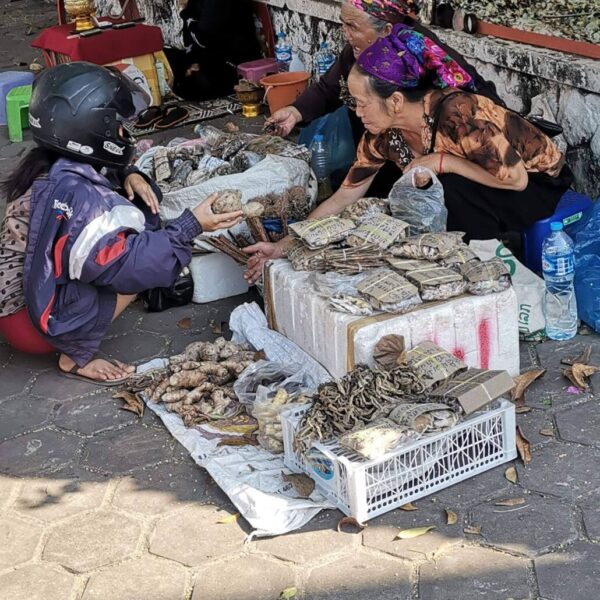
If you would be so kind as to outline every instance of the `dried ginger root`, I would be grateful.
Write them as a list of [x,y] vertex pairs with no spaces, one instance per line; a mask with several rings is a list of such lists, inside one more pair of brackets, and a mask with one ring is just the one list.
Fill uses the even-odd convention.
[[185,399],[187,395],[187,390],[183,389],[171,391],[162,395],[162,401],[165,403],[174,403],[179,402]]
[[184,403],[186,405],[191,405],[203,399],[205,395],[212,393],[216,388],[216,384],[206,381],[199,386],[195,388],[191,391],[187,393]]

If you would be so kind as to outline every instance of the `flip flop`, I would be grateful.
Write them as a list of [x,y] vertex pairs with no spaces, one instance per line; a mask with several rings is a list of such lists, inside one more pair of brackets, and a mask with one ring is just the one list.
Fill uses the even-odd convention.
[[155,128],[160,130],[164,129],[168,129],[181,123],[189,117],[189,111],[183,107],[179,106],[175,106],[167,109],[167,110],[163,117],[154,124]]
[[[124,383],[130,378],[133,373],[124,378],[109,380],[98,380],[82,375],[78,373],[80,367],[74,365],[68,372],[59,367],[59,370],[62,376],[72,379],[86,382],[87,383],[92,383],[104,387],[115,387]],[[102,358],[115,366],[119,366],[117,361],[106,358]]]
[[166,110],[159,106],[152,106],[147,109],[141,112],[135,122],[135,128],[142,129],[150,127],[160,120],[165,116]]

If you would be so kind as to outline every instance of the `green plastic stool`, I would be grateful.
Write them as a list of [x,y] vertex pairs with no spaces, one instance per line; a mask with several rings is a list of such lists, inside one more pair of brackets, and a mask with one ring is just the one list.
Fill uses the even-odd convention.
[[23,129],[29,128],[28,114],[28,110],[32,94],[32,85],[13,87],[6,96],[6,110],[8,126],[9,140],[12,142],[23,142]]

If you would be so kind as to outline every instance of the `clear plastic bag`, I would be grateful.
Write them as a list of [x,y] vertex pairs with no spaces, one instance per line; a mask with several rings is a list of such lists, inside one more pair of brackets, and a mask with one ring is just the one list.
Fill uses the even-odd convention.
[[[447,212],[444,202],[444,192],[441,182],[431,170],[423,167],[417,167],[405,173],[394,185],[389,195],[389,203],[391,215],[408,223],[410,227],[410,236],[428,232],[446,232]],[[430,181],[428,187],[422,187],[425,181]]]
[[276,362],[261,360],[248,367],[235,382],[233,388],[240,402],[246,405],[253,405],[256,400],[259,388],[264,388],[260,393],[274,396],[278,389],[283,389],[290,395],[306,391],[310,386],[308,375],[302,365],[294,363],[284,365]]

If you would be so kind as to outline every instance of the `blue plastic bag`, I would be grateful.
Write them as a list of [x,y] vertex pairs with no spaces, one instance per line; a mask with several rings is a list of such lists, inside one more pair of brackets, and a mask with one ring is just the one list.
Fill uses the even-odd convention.
[[598,233],[600,229],[600,198],[584,214],[581,220],[566,230],[574,241],[575,261],[575,289],[579,318],[597,332],[600,332],[600,237]]
[[355,159],[356,151],[351,124],[346,106],[342,106],[335,111],[313,121],[302,129],[297,142],[309,148],[315,134],[322,134],[329,153],[330,176],[333,189],[337,188],[342,182]]

